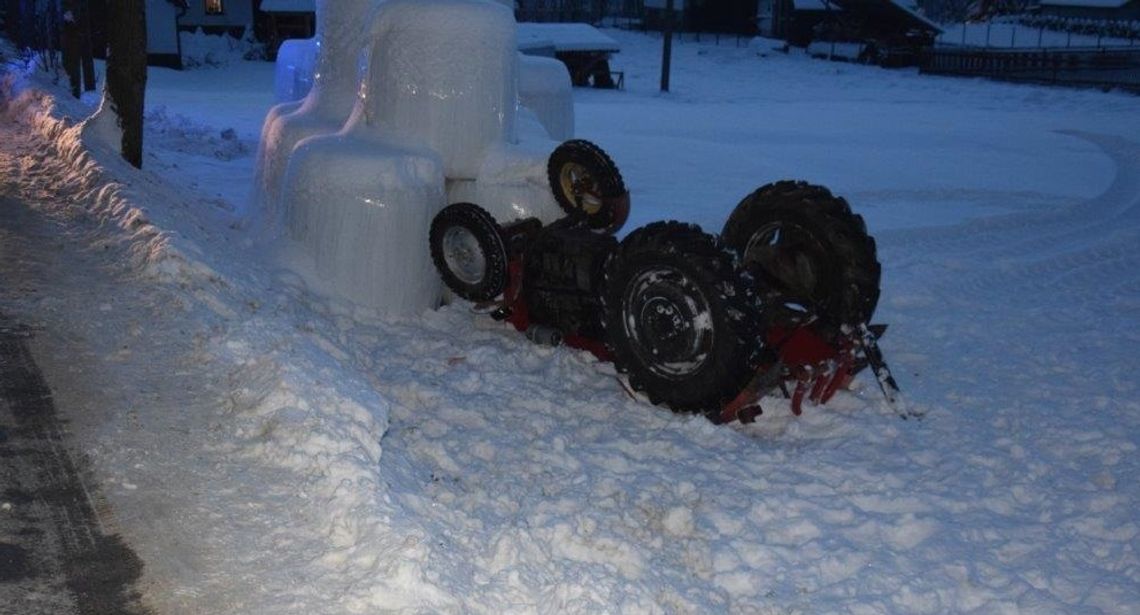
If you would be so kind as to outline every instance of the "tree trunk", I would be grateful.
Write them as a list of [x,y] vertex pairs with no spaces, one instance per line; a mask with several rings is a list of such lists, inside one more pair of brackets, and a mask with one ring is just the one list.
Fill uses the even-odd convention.
[[94,61],[94,47],[93,42],[90,4],[89,0],[75,0],[79,6],[78,25],[80,37],[80,57],[83,76],[83,91],[92,91],[96,90],[96,79]]
[[79,98],[81,94],[81,60],[80,53],[81,39],[78,21],[78,0],[62,0],[61,30],[60,34],[61,40],[62,62],[69,81],[70,91],[74,97]]
[[20,22],[21,5],[20,0],[3,0],[5,8],[5,18],[6,34],[8,38],[19,46],[20,40],[20,30],[19,26]]
[[142,160],[144,99],[147,74],[145,0],[117,0],[109,4],[110,8],[108,37],[109,55],[107,62],[106,93],[122,130],[121,154],[133,166],[141,168]]

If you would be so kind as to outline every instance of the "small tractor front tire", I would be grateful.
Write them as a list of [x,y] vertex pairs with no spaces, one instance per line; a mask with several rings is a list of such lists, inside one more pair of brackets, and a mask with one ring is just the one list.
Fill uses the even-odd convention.
[[443,209],[432,221],[429,240],[431,257],[446,286],[461,298],[474,302],[489,301],[502,294],[508,283],[508,255],[501,229],[491,214],[473,203],[456,203]]

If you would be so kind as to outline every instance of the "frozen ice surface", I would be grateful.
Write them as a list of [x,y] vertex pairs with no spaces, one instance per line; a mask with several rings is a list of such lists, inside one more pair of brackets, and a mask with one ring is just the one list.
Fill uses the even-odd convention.
[[[439,283],[431,264],[426,239],[431,218],[449,202],[470,201],[487,206],[500,221],[535,216],[549,222],[561,215],[546,181],[546,159],[556,144],[527,122],[526,143],[515,143],[518,63],[513,15],[499,4],[468,0],[391,0],[378,7],[371,34],[371,57],[354,113],[339,133],[302,139],[290,156],[281,195],[289,235],[313,262],[316,275],[328,290],[362,304],[391,313],[410,314],[432,306],[438,297]],[[563,68],[560,73],[537,83],[553,98],[570,98]],[[549,115],[565,129],[573,107],[552,108]]]
[[[301,142],[290,157],[281,195],[290,236],[314,262],[316,275],[339,295],[390,313],[411,314],[430,307],[438,298],[439,286],[425,241],[432,217],[447,204],[445,179],[486,179],[494,198],[526,203],[535,199],[511,198],[509,191],[536,192],[527,182],[546,155],[518,161],[502,151],[514,137],[517,63],[513,15],[499,4],[467,0],[393,0],[379,5],[371,34],[371,58],[355,111],[339,134],[312,137]],[[530,175],[511,177],[511,170],[521,170]]]
[[598,29],[586,23],[523,23],[519,25],[520,44],[525,48],[538,48],[549,47],[559,51],[620,51],[621,45],[617,40]]

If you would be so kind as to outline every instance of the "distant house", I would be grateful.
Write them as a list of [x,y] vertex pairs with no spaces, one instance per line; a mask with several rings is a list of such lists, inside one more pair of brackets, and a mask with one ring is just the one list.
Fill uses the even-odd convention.
[[837,4],[823,0],[759,0],[757,11],[757,29],[760,36],[785,40],[796,46],[806,46],[813,38],[813,30],[820,24],[842,10]]
[[287,39],[312,37],[315,33],[316,22],[315,13],[315,0],[260,0],[260,10],[263,15],[262,41],[266,43],[270,56],[275,56],[276,51],[282,42]]
[[1067,18],[1096,19],[1120,21],[1140,20],[1140,0],[1039,0],[1039,14]]
[[933,45],[934,40],[941,31],[939,27],[919,14],[906,0],[758,0],[757,20],[759,35],[782,39],[793,45],[806,46],[813,42],[842,42],[857,43],[865,53],[861,59],[882,64],[898,65],[912,63],[918,51]]
[[[261,0],[146,0],[148,61],[150,65],[182,68],[182,57],[178,33],[185,31],[194,31],[200,28],[207,33],[240,36],[246,27],[255,27],[259,24],[257,7]],[[92,20],[93,39],[97,57],[102,56],[101,52],[105,47],[107,5],[116,0],[90,0]]]

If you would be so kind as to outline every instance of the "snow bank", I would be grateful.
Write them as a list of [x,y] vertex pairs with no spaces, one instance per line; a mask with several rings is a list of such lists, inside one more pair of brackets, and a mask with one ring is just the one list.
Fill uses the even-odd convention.
[[104,154],[101,159],[111,158],[120,161],[113,147],[117,147],[121,134],[110,112],[103,108],[85,122],[75,123],[69,117],[85,117],[90,111],[70,97],[55,97],[36,86],[27,76],[9,72],[0,83],[0,111],[8,120],[23,123],[51,143],[57,162],[67,170],[62,180],[74,197],[72,204],[83,208],[99,219],[119,227],[131,236],[138,265],[154,273],[163,270],[163,263],[171,258],[180,258],[180,252],[173,246],[179,241],[150,223],[146,208],[139,205],[130,188],[106,173],[104,166],[93,154],[90,147]]
[[[419,606],[432,603],[432,587],[408,561],[417,558],[415,545],[385,531],[389,505],[380,471],[382,438],[388,427],[390,403],[362,378],[342,373],[341,363],[348,359],[335,336],[305,331],[305,323],[285,320],[297,297],[265,295],[264,289],[274,285],[253,254],[238,256],[220,234],[226,225],[208,219],[208,209],[163,183],[160,178],[125,164],[105,140],[115,132],[111,114],[76,123],[91,110],[61,92],[46,93],[52,86],[9,74],[0,82],[0,113],[6,121],[22,122],[44,146],[20,161],[21,174],[9,183],[27,191],[19,195],[31,205],[71,216],[78,207],[103,224],[94,242],[106,244],[122,241],[133,258],[127,266],[131,286],[158,283],[176,298],[163,305],[136,305],[133,287],[115,290],[115,307],[128,310],[132,324],[152,309],[181,324],[145,332],[143,338],[171,363],[146,368],[181,372],[189,361],[201,379],[178,393],[177,407],[203,411],[186,418],[191,428],[170,429],[170,418],[150,407],[155,397],[115,399],[132,415],[129,441],[118,426],[108,434],[84,434],[101,478],[127,476],[105,486],[113,503],[158,505],[154,516],[127,514],[110,522],[138,546],[158,589],[152,598],[180,613],[191,598],[197,611],[220,584],[219,604],[249,604],[239,612],[315,611],[326,606],[331,593],[296,586],[297,575],[338,589],[332,600],[350,593],[339,584],[367,581],[374,592],[381,588],[390,605]],[[202,571],[200,561],[229,556],[243,545],[254,547],[240,557],[241,573],[261,575],[253,596],[228,594],[235,568]],[[102,343],[122,351],[99,359],[121,371],[130,354],[106,313],[114,309],[109,302],[89,329]],[[193,450],[175,464],[153,463],[153,451]],[[175,523],[163,513],[190,497],[197,511],[179,510]],[[68,304],[54,304],[49,313],[78,322],[86,315],[67,313]],[[376,566],[361,560],[362,544],[369,554],[388,553],[390,557]],[[154,489],[139,494],[137,484],[154,484]],[[265,511],[273,511],[273,524],[262,522]],[[125,385],[117,380],[99,383],[106,388]],[[216,373],[228,374],[217,391]],[[120,427],[127,418],[115,415],[111,421]],[[266,300],[274,304],[271,310],[260,311]],[[164,425],[149,432],[139,425]],[[174,355],[191,347],[193,356]]]

